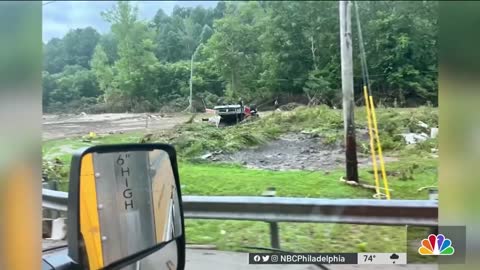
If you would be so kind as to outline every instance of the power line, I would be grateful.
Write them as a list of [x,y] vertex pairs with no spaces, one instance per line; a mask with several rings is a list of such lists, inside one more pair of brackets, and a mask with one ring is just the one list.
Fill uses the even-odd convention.
[[56,1],[49,1],[41,4],[43,5],[41,6],[44,6],[54,2],[58,2]]

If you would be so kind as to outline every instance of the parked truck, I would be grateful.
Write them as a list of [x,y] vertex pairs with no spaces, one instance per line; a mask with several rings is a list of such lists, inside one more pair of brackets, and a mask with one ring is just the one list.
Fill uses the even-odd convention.
[[233,125],[241,122],[248,118],[253,117],[258,117],[258,113],[255,105],[249,106],[245,106],[241,104],[229,105],[225,105],[215,106],[214,109],[219,117],[220,115],[220,121],[219,126]]

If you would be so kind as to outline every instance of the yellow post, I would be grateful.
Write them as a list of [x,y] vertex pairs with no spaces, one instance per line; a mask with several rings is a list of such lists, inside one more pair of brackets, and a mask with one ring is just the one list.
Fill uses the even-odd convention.
[[365,85],[363,89],[364,90],[365,104],[367,112],[367,117],[368,127],[370,142],[370,148],[373,166],[374,175],[376,192],[378,196],[377,198],[380,198],[379,193],[380,195],[379,185],[379,181],[377,165],[374,143],[374,138],[372,132],[372,125],[370,109],[369,100],[367,92],[367,88]]
[[80,230],[84,239],[85,249],[88,257],[89,269],[100,269],[104,266],[103,255],[103,247],[101,241],[101,235],[99,219],[95,178],[94,173],[93,158],[93,154],[88,154],[83,157],[81,163],[80,196],[79,200],[81,204],[80,207]]
[[390,194],[388,186],[388,183],[385,170],[383,157],[382,150],[379,137],[377,123],[375,109],[372,96],[370,96],[371,111],[373,122],[376,140],[377,142],[377,146],[380,162],[382,177],[384,186],[386,191],[386,195],[387,199],[390,199]]

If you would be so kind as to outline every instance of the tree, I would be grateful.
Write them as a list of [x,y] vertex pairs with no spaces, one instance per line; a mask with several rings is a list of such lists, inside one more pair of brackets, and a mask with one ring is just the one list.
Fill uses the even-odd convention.
[[[118,58],[118,51],[117,53],[118,42],[115,38],[115,36],[111,33],[107,33],[103,35],[102,35],[100,39],[98,44],[101,45],[102,48],[107,56],[108,62],[111,66]],[[93,60],[93,56],[92,54],[92,58]]]
[[[189,88],[191,56],[196,51],[192,84],[195,99],[204,98],[212,102],[217,98],[226,96],[229,102],[241,97],[246,101],[267,102],[273,97],[294,95],[308,98],[311,104],[320,103],[336,106],[340,87],[340,62],[338,6],[336,2],[307,1],[295,2],[256,1],[252,2],[218,2],[215,8],[191,7],[175,7],[170,16],[160,9],[151,21],[138,20],[136,7],[130,3],[121,1],[102,15],[111,26],[110,31],[101,35],[90,27],[71,30],[62,38],[55,38],[44,44],[43,103],[46,110],[69,110],[82,105],[75,102],[82,99],[91,103],[99,97],[108,103],[105,107],[112,111],[136,110],[141,111],[157,109],[159,105],[175,103],[177,108],[186,105]],[[372,91],[376,99],[387,105],[396,101],[402,106],[415,106],[430,102],[437,105],[437,56],[438,18],[437,2],[418,2],[366,1],[358,3]],[[356,20],[352,20],[353,40],[355,87],[356,99],[361,98],[361,78]]]
[[114,86],[113,85],[114,76],[112,68],[109,64],[109,60],[102,46],[103,45],[98,45],[95,50],[94,55],[92,61],[92,70],[95,76],[99,86],[100,91],[104,93],[109,93]]
[[[156,67],[159,63],[153,52],[154,48],[153,38],[154,34],[145,22],[138,20],[138,8],[132,5],[128,2],[119,1],[112,10],[101,14],[107,22],[111,23],[111,31],[118,43],[118,59],[113,66],[113,78],[112,87],[106,89],[105,96],[106,101],[119,102],[131,110],[140,103],[149,99],[155,91],[155,86],[145,79]],[[101,63],[105,63],[105,57],[101,55],[101,51],[99,51],[100,60],[98,61],[101,69]],[[104,86],[109,82],[104,82],[100,84]]]
[[436,103],[437,95],[437,47],[436,38],[438,34],[436,2],[365,2],[359,4],[360,14],[370,17],[363,20],[362,25],[366,29],[365,34],[367,57],[371,74],[378,74],[371,79],[373,93],[391,102],[397,99],[401,106],[421,104],[428,100]]
[[92,98],[94,99],[99,96],[100,92],[96,81],[94,72],[78,65],[69,66],[69,65],[64,68],[63,72],[55,74],[49,74],[48,72],[44,71],[42,75],[43,81],[43,107],[44,111],[50,111],[70,109],[74,109],[81,105],[81,98]]
[[96,79],[95,74],[92,70],[85,69],[81,69],[83,70],[78,71],[74,74],[73,75],[73,83],[72,87],[77,91],[80,97],[98,97],[100,94],[100,90]]
[[186,8],[176,6],[170,17],[163,10],[159,9],[152,22],[152,27],[156,32],[156,42],[158,45],[156,51],[157,58],[166,62],[174,62],[189,59],[202,39],[205,42],[209,36],[201,36],[206,26],[211,29],[213,27],[214,13],[213,9],[206,9],[202,7]]
[[50,96],[51,92],[57,88],[56,81],[54,77],[47,71],[43,71],[42,74],[42,103],[43,111],[46,112],[48,111],[48,108],[50,104]]
[[256,83],[258,79],[258,75],[261,71],[260,53],[257,38],[260,33],[256,23],[260,10],[257,2],[243,3],[237,7],[236,4],[228,4],[225,16],[221,19],[215,21],[214,25],[215,31],[207,43],[204,51],[209,56],[209,61],[215,68],[218,73],[222,75],[223,79],[228,82],[226,93],[227,96],[234,98],[241,96],[244,98],[254,98],[256,91]]
[[44,69],[50,74],[58,73],[62,71],[64,66],[67,64],[67,59],[66,55],[65,46],[62,39],[57,38],[53,38],[45,45],[43,49],[44,57]]
[[[224,1],[219,1],[213,11],[213,20],[219,19],[223,18],[226,10],[226,2]],[[213,26],[213,22],[212,20],[212,24]]]
[[89,63],[93,55],[94,50],[100,38],[100,34],[94,29],[88,26],[87,28],[70,30],[62,39],[56,38],[51,39],[44,47],[44,69],[51,74],[62,72],[63,68],[68,65],[79,65],[85,68],[89,68]]
[[262,74],[262,84],[272,92],[279,92],[302,93],[305,84],[309,77],[309,73],[313,70],[323,70],[328,75],[323,78],[333,85],[338,84],[339,68],[338,14],[336,2],[264,2],[266,12],[265,29],[259,39],[262,45],[262,57],[265,70]]
[[330,83],[318,69],[317,69],[310,72],[307,80],[303,89],[306,95],[309,100],[309,105],[328,104],[326,105],[333,106],[336,98],[337,89],[332,89]]
[[87,27],[87,28],[71,30],[67,33],[63,39],[65,50],[66,57],[66,61],[68,65],[79,65],[85,68],[89,68],[89,63],[92,56],[95,48],[100,39],[100,34],[96,30],[91,27]]

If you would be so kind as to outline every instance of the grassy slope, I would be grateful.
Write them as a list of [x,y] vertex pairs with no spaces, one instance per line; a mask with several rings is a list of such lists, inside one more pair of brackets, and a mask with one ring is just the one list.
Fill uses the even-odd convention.
[[[294,197],[350,198],[371,198],[373,191],[349,186],[339,182],[340,177],[344,176],[344,171],[339,169],[328,174],[304,171],[289,171],[281,172],[243,168],[238,166],[214,165],[181,163],[179,167],[182,184],[182,192],[186,195],[232,195],[259,196],[267,187],[275,187],[277,191],[277,196]],[[395,199],[426,199],[428,195],[416,192],[419,187],[430,185],[435,185],[436,177],[435,162],[431,160],[424,163],[421,170],[419,169],[414,175],[414,180],[399,180],[400,176],[388,176],[390,188],[394,190],[393,195]],[[389,171],[397,171],[416,163],[415,159],[386,164]],[[374,185],[372,175],[365,170],[360,170],[360,178]]]
[[[248,169],[233,165],[201,164],[189,163],[188,159],[205,151],[222,150],[231,151],[262,143],[288,131],[308,131],[340,139],[342,125],[340,112],[321,107],[314,109],[301,109],[264,118],[255,123],[220,130],[196,124],[188,125],[173,133],[159,134],[156,140],[174,143],[181,155],[180,174],[184,195],[246,195],[259,196],[267,187],[276,186],[278,196],[334,198],[371,198],[372,191],[347,186],[338,182],[339,178],[345,174],[341,168],[326,175],[324,173],[300,171],[278,172]],[[283,249],[295,251],[350,252],[373,251],[382,252],[405,252],[406,230],[402,227],[373,226],[357,225],[280,223],[281,244]],[[387,170],[397,172],[396,176],[389,176],[389,183],[395,199],[426,199],[428,194],[416,192],[419,187],[436,185],[437,165],[436,160],[429,158],[429,147],[435,145],[430,142],[419,145],[407,151],[392,134],[397,133],[402,128],[415,129],[414,121],[420,120],[435,125],[436,118],[432,121],[431,110],[427,108],[411,109],[379,110],[379,128],[387,151],[399,157],[400,161],[387,164]],[[240,250],[242,245],[269,247],[269,228],[267,223],[243,221],[216,221],[186,220],[187,243],[208,244],[216,244],[220,250]],[[96,144],[130,142],[139,142],[142,132],[105,136],[87,144],[78,139],[57,140],[45,142],[43,146],[44,156],[49,159],[56,157],[68,165],[71,149]],[[357,125],[364,128],[364,110],[357,110]],[[360,170],[361,178],[373,184],[373,176],[366,170]],[[63,175],[67,172],[68,166],[62,170]]]
[[[262,170],[245,169],[233,166],[196,165],[181,163],[180,172],[184,195],[247,195],[258,196],[268,187],[274,186],[277,190],[277,196],[336,198],[372,198],[372,191],[353,187],[339,183],[338,179],[344,174],[342,170],[335,171],[327,175],[322,173],[298,171],[294,172],[274,172]],[[280,223],[281,244],[283,249],[299,252],[332,252],[340,250],[344,252],[406,252],[406,231],[404,227],[329,224]],[[268,223],[243,221],[210,221],[186,220],[186,227],[187,239],[189,243],[204,244],[216,244],[219,249],[232,250],[242,250],[241,246],[269,246],[269,228]],[[436,180],[435,161],[425,161],[421,169],[414,176],[413,180],[399,180],[399,177],[389,177],[390,187],[396,191],[392,193],[394,199],[427,199],[428,195],[424,192],[416,192],[419,187],[435,184]],[[409,161],[402,161],[388,164],[387,169],[391,170],[402,169],[420,161],[410,159]],[[372,176],[363,169],[360,173],[362,179],[369,180],[373,184]]]

